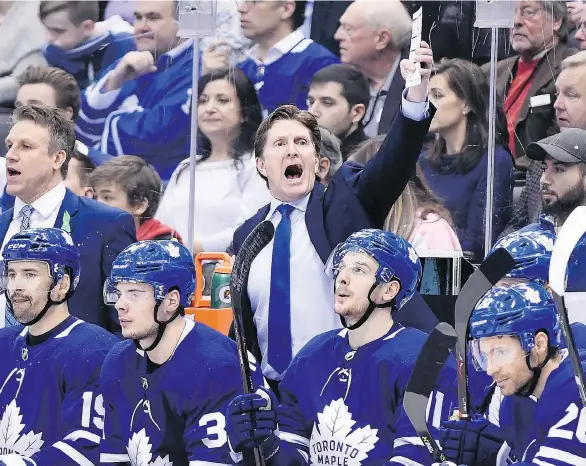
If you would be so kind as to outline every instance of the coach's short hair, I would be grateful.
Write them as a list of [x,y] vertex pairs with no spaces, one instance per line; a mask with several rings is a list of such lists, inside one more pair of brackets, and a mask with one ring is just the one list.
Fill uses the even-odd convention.
[[50,154],[60,151],[64,151],[66,155],[65,160],[60,169],[62,177],[65,178],[67,174],[68,166],[71,155],[75,148],[75,132],[73,123],[64,111],[55,107],[35,105],[17,107],[12,116],[12,126],[21,121],[30,121],[47,129],[49,134],[48,150]]

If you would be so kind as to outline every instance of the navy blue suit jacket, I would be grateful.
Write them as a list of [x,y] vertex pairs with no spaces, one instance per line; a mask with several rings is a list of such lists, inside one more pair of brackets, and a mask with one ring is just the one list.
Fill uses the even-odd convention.
[[[81,272],[79,284],[68,303],[71,314],[85,321],[99,326],[114,333],[120,333],[120,327],[114,310],[105,305],[103,299],[103,285],[111,270],[112,262],[123,249],[136,241],[135,225],[132,216],[126,212],[106,205],[85,197],[79,197],[68,189],[61,205],[54,227],[63,229],[64,214],[68,211],[70,218],[70,233],[80,252]],[[3,241],[13,216],[13,207],[0,214],[0,241]]]
[[[354,232],[368,228],[382,229],[389,211],[404,189],[415,170],[416,164],[435,109],[430,105],[429,117],[421,121],[416,121],[403,117],[402,112],[398,112],[380,149],[367,164],[363,166],[354,162],[345,162],[333,177],[327,188],[317,182],[311,192],[305,216],[305,220],[310,238],[320,258],[325,264],[335,246],[343,241]],[[260,361],[261,358],[253,315],[247,293],[244,292],[243,317],[248,348]],[[268,215],[271,205],[267,205],[246,221],[235,231],[232,246],[234,254],[238,252],[248,234]],[[425,317],[421,322],[411,325],[429,331],[438,321],[426,305]],[[402,309],[399,313],[416,318],[412,312],[408,313]],[[420,297],[413,302],[423,303]],[[292,290],[292,293],[300,293],[302,290]]]

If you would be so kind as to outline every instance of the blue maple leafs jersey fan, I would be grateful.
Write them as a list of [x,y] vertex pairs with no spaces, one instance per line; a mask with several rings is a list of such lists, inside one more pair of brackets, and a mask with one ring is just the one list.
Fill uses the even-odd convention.
[[[347,336],[348,329],[328,332],[316,337],[301,350],[291,363],[280,386],[281,402],[279,409],[279,438],[299,450],[302,455],[309,457],[309,465],[425,465],[431,462],[430,454],[422,443],[403,409],[403,395],[414,365],[427,336],[421,331],[395,324],[385,336],[354,350],[350,347]],[[457,404],[455,362],[452,358],[441,373],[428,407],[428,422],[433,436],[442,419],[446,419]]]
[[[160,466],[180,466],[229,465],[235,462],[230,455],[225,428],[225,413],[229,401],[243,390],[239,363],[235,343],[225,336],[203,325],[186,320],[186,326],[173,356],[161,366],[149,373],[145,354],[130,341],[122,342],[115,346],[104,363],[101,379],[106,411],[104,433],[100,449],[100,460],[103,465]],[[257,365],[251,362],[253,378],[260,386],[263,380],[261,372]]]
[[102,435],[104,409],[99,387],[99,378],[102,362],[118,339],[100,328],[70,316],[44,336],[42,341],[32,341],[27,328],[5,328],[0,331],[0,444],[0,464],[21,466],[28,465],[42,466],[92,464],[97,463],[99,455],[98,445]]

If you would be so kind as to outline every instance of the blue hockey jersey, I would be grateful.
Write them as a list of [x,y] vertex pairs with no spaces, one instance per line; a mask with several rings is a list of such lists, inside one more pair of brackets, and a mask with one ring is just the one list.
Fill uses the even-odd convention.
[[135,80],[126,82],[119,90],[107,92],[101,91],[110,73],[117,64],[116,62],[95,85],[88,87],[82,96],[82,107],[76,123],[76,136],[86,145],[95,147],[104,153],[114,156],[130,154],[140,156],[155,168],[164,181],[168,180],[179,162],[190,155],[190,119],[193,53],[193,41],[186,41],[160,57],[155,63],[158,71],[146,74]]
[[260,101],[266,113],[270,113],[282,104],[292,104],[301,109],[307,109],[307,97],[311,79],[316,72],[325,67],[339,62],[338,58],[327,49],[321,45],[303,37],[301,31],[295,31],[274,46],[280,57],[275,60],[263,64],[251,57],[238,64],[255,86]]
[[[314,338],[296,356],[289,367],[280,386],[281,402],[279,409],[279,436],[282,441],[282,449],[295,447],[301,455],[309,457],[309,464],[318,465],[376,466],[381,465],[426,465],[431,463],[431,456],[422,443],[403,408],[403,396],[413,368],[427,335],[416,329],[403,327],[395,323],[391,330],[383,337],[354,350],[349,345],[346,329],[327,332]],[[429,430],[435,435],[442,419],[447,419],[457,402],[455,361],[451,358],[442,371],[428,406]],[[278,466],[288,466],[285,462],[277,461]]]
[[[504,397],[500,411],[500,424],[507,441],[506,445],[517,460],[521,461],[521,465],[586,466],[586,409],[582,404],[576,384],[574,371],[567,351],[563,350],[563,359],[559,367],[550,373],[544,389],[539,399],[532,397],[510,396]],[[572,324],[577,347],[586,349],[583,324]],[[586,351],[580,351],[580,357],[584,369],[586,369]]]
[[[234,341],[202,324],[186,320],[185,329],[174,353],[168,361],[152,372],[147,372],[147,357],[130,341],[122,342],[115,346],[104,363],[101,379],[106,411],[104,433],[100,449],[100,460],[102,465],[165,466],[183,466],[227,465],[235,463],[239,458],[232,458],[227,440],[225,413],[230,400],[243,392],[240,368]],[[260,386],[262,382],[262,375],[259,367],[253,364],[253,376]]]
[[[36,341],[32,341],[27,328],[5,328],[0,331],[0,417],[0,464],[10,465],[63,466],[86,464],[95,464],[99,458],[99,445],[102,434],[104,409],[99,387],[99,376],[102,364],[108,352],[118,340],[103,329],[70,316],[56,327]],[[34,462],[22,458],[31,458]]]
[[73,75],[82,90],[99,80],[104,71],[130,51],[136,50],[136,46],[133,35],[128,32],[116,32],[107,31],[102,35],[89,39],[74,49],[66,50],[51,44],[46,45],[43,54],[49,65],[60,68]]

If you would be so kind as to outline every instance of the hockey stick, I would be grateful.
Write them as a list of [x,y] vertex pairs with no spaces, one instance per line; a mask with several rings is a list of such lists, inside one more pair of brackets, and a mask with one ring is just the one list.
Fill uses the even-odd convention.
[[426,416],[429,400],[438,376],[443,366],[450,355],[451,350],[457,342],[457,335],[453,327],[444,322],[440,322],[431,332],[420,352],[408,382],[404,396],[403,405],[407,415],[422,441],[430,453],[434,462],[446,460],[440,447],[429,431]]
[[500,280],[514,267],[514,261],[510,254],[504,248],[499,248],[489,255],[479,267],[468,279],[457,297],[455,305],[455,328],[458,339],[456,346],[458,385],[459,411],[460,419],[470,419],[466,352],[468,325],[470,317],[477,302]]
[[[248,352],[246,347],[245,332],[242,314],[242,303],[243,291],[248,281],[251,266],[253,261],[264,247],[268,245],[274,235],[275,230],[273,224],[269,221],[263,221],[248,235],[235,258],[230,279],[230,289],[234,320],[235,336],[237,347],[243,384],[244,393],[251,393],[255,390],[250,370]],[[262,450],[262,447],[254,447],[254,457],[256,466],[265,466],[265,462]]]
[[586,231],[586,207],[577,207],[570,215],[562,227],[557,237],[550,262],[549,277],[550,290],[554,298],[562,332],[566,341],[567,348],[575,374],[575,378],[583,406],[586,406],[586,382],[582,366],[570,324],[564,296],[565,292],[566,274],[568,262],[575,247]]

